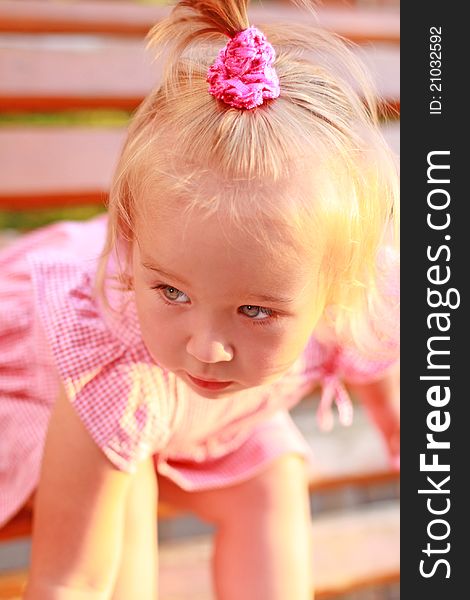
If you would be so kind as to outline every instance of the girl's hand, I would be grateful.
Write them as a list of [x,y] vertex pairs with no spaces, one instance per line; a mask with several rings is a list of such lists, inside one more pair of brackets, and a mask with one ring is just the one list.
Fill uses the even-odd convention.
[[365,408],[370,419],[378,428],[386,445],[391,466],[396,470],[400,470],[400,416],[399,403],[400,391],[399,384],[400,380],[399,371],[399,366],[395,367],[382,379],[369,384],[353,384],[349,385],[352,392],[356,394]]

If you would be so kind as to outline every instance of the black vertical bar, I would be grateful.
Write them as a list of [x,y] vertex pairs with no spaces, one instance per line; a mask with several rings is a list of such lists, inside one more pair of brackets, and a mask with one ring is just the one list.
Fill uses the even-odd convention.
[[[401,68],[402,270],[402,502],[401,594],[403,599],[452,599],[467,597],[469,568],[466,564],[468,527],[470,500],[466,491],[469,468],[470,436],[468,416],[470,361],[467,307],[470,249],[470,199],[466,184],[469,137],[468,48],[470,30],[458,3],[428,0],[423,3],[406,1],[401,6]],[[437,470],[427,470],[434,460]],[[450,353],[431,354],[436,350]]]

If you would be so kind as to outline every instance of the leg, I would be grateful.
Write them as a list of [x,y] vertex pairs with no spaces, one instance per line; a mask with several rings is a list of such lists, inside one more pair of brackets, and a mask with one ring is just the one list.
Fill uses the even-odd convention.
[[303,459],[296,455],[286,455],[271,463],[265,470],[246,482],[221,489],[189,493],[181,490],[171,482],[162,479],[159,484],[161,497],[182,508],[193,510],[202,518],[217,525],[217,532],[215,540],[214,567],[215,588],[218,600],[311,600],[313,591],[311,547],[311,533],[306,469]]
[[135,598],[141,600],[157,600],[158,563],[157,542],[157,511],[158,493],[157,482],[152,457],[140,464],[130,488],[126,506],[124,540],[120,566],[111,600],[129,600]]
[[[126,506],[124,538],[120,566],[117,576],[111,600],[128,600],[135,598],[142,600],[157,600],[158,564],[157,539],[157,512],[158,492],[157,481],[153,462],[151,458],[139,465],[130,488]],[[35,497],[35,491],[25,504],[25,508],[33,508]]]

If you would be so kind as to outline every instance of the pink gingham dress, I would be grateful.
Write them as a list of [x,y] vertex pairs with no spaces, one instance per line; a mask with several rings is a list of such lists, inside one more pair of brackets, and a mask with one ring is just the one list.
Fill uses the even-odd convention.
[[298,402],[316,381],[323,385],[323,408],[335,398],[345,421],[349,418],[349,401],[340,382],[343,376],[356,381],[373,380],[381,375],[391,362],[366,360],[354,351],[322,345],[313,337],[296,363],[281,379],[272,384],[248,390],[214,401],[199,396],[184,383],[152,360],[142,340],[132,292],[113,292],[115,300],[124,302],[125,310],[120,319],[103,309],[92,293],[98,257],[104,243],[107,220],[105,215],[86,222],[61,222],[23,236],[0,252],[0,527],[18,510],[37,486],[48,421],[57,394],[59,381],[63,382],[69,399],[93,440],[117,469],[133,473],[138,462],[152,455],[158,473],[169,478],[186,490],[198,490],[232,484],[249,478],[270,461],[284,453],[297,452],[312,460],[310,448],[290,418],[287,410]]

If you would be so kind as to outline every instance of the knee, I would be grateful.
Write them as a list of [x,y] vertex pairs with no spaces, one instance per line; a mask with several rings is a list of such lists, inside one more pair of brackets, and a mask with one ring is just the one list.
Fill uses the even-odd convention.
[[303,458],[298,455],[290,454],[278,458],[261,471],[248,480],[220,490],[214,490],[203,493],[198,502],[198,512],[201,517],[218,525],[237,522],[245,516],[256,520],[289,511],[297,511],[301,508],[305,509],[308,504],[308,480],[306,464]]
[[238,500],[249,506],[254,510],[260,510],[265,514],[270,511],[282,510],[287,506],[293,506],[304,500],[308,490],[308,481],[306,464],[302,456],[291,454],[281,457],[273,462],[265,469],[240,487]]

